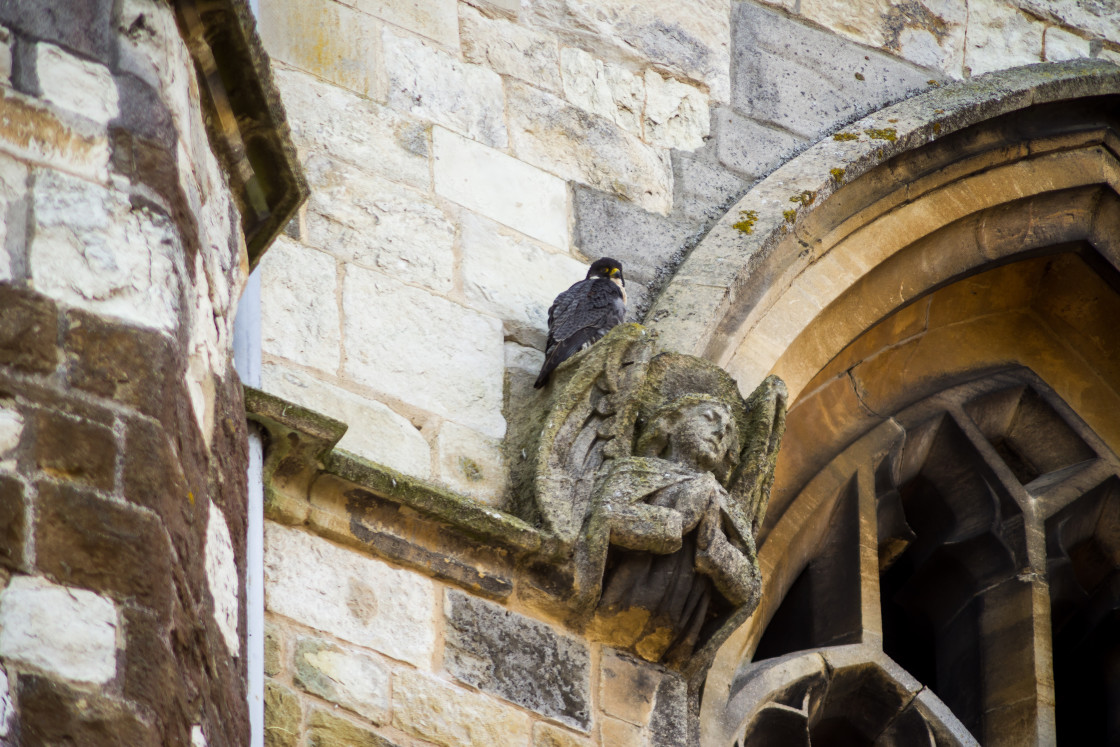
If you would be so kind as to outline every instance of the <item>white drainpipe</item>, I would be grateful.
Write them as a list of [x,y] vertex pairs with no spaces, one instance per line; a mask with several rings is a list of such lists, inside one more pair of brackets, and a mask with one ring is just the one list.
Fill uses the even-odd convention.
[[[264,588],[263,565],[263,446],[261,436],[255,425],[250,422],[248,440],[249,453],[246,558],[247,656],[249,718],[251,733],[251,747],[264,747]],[[258,270],[251,274],[238,305],[234,328],[234,352],[235,364],[243,384],[255,387],[261,386],[261,350],[260,275]]]

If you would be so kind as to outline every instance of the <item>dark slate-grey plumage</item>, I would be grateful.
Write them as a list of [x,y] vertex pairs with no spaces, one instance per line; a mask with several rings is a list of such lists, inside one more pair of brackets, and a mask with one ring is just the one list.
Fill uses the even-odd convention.
[[626,306],[625,284],[621,263],[614,259],[603,257],[592,264],[585,278],[558,295],[549,309],[548,320],[549,329],[545,353],[546,358],[534,387],[541,388],[546,384],[552,371],[566,359],[600,339],[611,329],[624,321]]

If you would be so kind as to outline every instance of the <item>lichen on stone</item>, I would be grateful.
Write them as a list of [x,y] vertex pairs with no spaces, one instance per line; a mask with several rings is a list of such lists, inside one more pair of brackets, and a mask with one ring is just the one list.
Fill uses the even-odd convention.
[[880,129],[874,128],[864,130],[867,135],[873,139],[886,140],[892,142],[897,141],[897,131],[893,128],[882,128]]
[[751,210],[740,210],[740,220],[731,226],[745,234],[749,234],[753,233],[753,228],[758,219],[758,215],[757,211]]
[[790,197],[790,202],[794,202],[806,207],[810,205],[815,201],[816,195],[816,191],[804,190],[803,191]]
[[845,174],[845,169],[837,167],[830,169],[830,175],[835,186],[842,185]]
[[791,209],[783,212],[783,216],[787,223],[793,223],[796,219],[797,213],[796,209]]
[[839,132],[841,133],[836,133],[832,136],[834,141],[851,141],[860,139],[858,133]]

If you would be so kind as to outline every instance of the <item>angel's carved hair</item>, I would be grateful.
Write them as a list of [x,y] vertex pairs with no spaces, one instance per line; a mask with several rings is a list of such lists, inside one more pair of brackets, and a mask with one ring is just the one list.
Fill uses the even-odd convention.
[[741,446],[738,430],[731,407],[720,398],[708,394],[698,393],[691,393],[679,397],[657,409],[644,424],[639,423],[639,432],[634,453],[640,456],[660,456],[668,446],[670,437],[685,412],[696,405],[705,404],[715,405],[726,411],[730,417],[727,422],[727,426],[730,430],[732,440],[725,460],[714,472],[721,483],[725,483],[739,463]]

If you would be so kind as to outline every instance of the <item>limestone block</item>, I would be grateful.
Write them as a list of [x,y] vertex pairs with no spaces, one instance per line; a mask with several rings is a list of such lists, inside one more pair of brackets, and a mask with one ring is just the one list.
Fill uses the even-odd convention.
[[853,3],[842,0],[800,0],[800,15],[853,40],[872,47],[882,47],[887,39],[885,24],[890,8],[890,0],[875,0]]
[[704,83],[715,101],[726,102],[729,94],[730,44],[729,10],[732,3],[728,0],[691,0],[687,3],[668,0],[650,0],[638,3],[631,0],[542,0],[531,4],[529,11],[538,25],[556,31],[599,54],[591,45],[602,47],[602,52],[613,56],[638,57],[638,62],[656,64],[686,78]]
[[971,76],[975,77],[991,71],[1042,61],[1042,41],[1044,25],[1014,7],[1009,7],[999,0],[970,0],[965,64]]
[[583,641],[560,634],[544,623],[512,612],[498,605],[455,590],[447,590],[445,602],[446,621],[444,667],[460,681],[586,732],[591,726],[590,660],[588,647]]
[[0,27],[0,82],[7,84],[10,80],[12,69],[12,41],[10,32],[6,28]]
[[758,178],[764,176],[810,144],[809,140],[795,135],[784,129],[768,125],[743,116],[730,109],[720,108],[714,112],[713,127],[715,135],[717,156],[721,164],[743,176],[750,178]]
[[642,77],[617,64],[605,63],[579,48],[566,47],[561,50],[560,58],[564,95],[568,101],[586,111],[603,117],[635,135],[642,137],[642,117],[646,98],[645,83]]
[[400,0],[350,0],[349,4],[364,12],[368,13],[409,31],[431,39],[447,47],[454,49],[459,47],[459,24],[457,14],[457,0],[423,0],[423,2],[400,2]]
[[493,313],[505,320],[506,336],[543,349],[547,333],[547,311],[555,296],[586,275],[586,266],[568,255],[549,252],[535,243],[484,218],[464,212],[461,221],[461,268],[464,289],[468,298],[476,307]]
[[15,725],[16,714],[9,687],[8,679],[6,674],[2,668],[0,668],[0,740],[6,740],[13,736],[13,729]]
[[497,506],[501,503],[506,485],[506,471],[502,454],[500,441],[486,437],[474,431],[446,420],[441,426],[436,439],[436,444],[441,482],[457,492],[468,495],[488,505]]
[[336,296],[337,280],[336,260],[328,255],[309,249],[281,235],[261,261],[262,352],[279,356],[304,365],[333,372],[340,365],[340,321]]
[[531,732],[530,716],[492,698],[458,688],[424,673],[403,669],[395,675],[393,726],[407,733],[446,747],[491,747],[495,745],[527,745]]
[[15,451],[19,444],[23,433],[24,419],[18,411],[12,408],[0,407],[0,468],[15,469]]
[[511,139],[517,156],[531,164],[567,179],[578,181],[601,190],[616,193],[649,211],[664,214],[671,208],[672,178],[670,161],[666,152],[653,148],[604,119],[587,113],[545,92],[511,81],[509,87]]
[[105,66],[76,57],[49,43],[41,42],[36,45],[36,71],[43,100],[69,112],[90,118],[103,127],[119,115],[117,88],[110,72]]
[[562,728],[539,720],[535,725],[532,746],[537,747],[591,747],[591,741]]
[[379,74],[382,64],[380,36],[382,25],[377,19],[332,0],[272,0],[261,5],[258,20],[262,40],[271,57],[363,95],[384,101],[385,85]]
[[1045,60],[1054,62],[1081,58],[1087,58],[1091,56],[1091,48],[1090,41],[1068,31],[1057,27],[1048,27],[1045,32],[1044,38]]
[[311,189],[306,243],[329,252],[342,260],[381,270],[403,281],[418,284],[440,291],[448,291],[452,289],[455,260],[453,249],[455,227],[426,194],[381,178],[326,156],[312,154],[304,163]]
[[506,368],[529,372],[536,376],[544,361],[544,355],[542,351],[512,342],[506,342],[505,347],[505,362]]
[[89,120],[63,119],[50,106],[35,98],[18,93],[7,87],[2,87],[0,94],[0,151],[43,164],[63,168],[72,173],[88,178],[100,180],[107,180],[107,168],[110,152],[105,128]]
[[690,154],[675,153],[673,157],[674,169],[674,209],[693,219],[714,219],[722,216],[732,201],[746,191],[747,183],[738,176],[729,172],[718,164]]
[[435,641],[434,615],[435,591],[433,583],[426,577],[410,572],[396,569],[362,554],[341,548],[309,533],[267,522],[265,528],[266,609],[355,644],[374,649],[391,657],[421,667],[430,667]]
[[562,85],[557,41],[550,37],[502,18],[490,18],[465,3],[461,3],[459,13],[463,54],[467,61],[485,66],[500,74],[519,78],[540,88],[558,92]]
[[388,80],[388,103],[398,110],[437,123],[472,139],[493,147],[504,148],[509,143],[503,116],[504,102],[501,77],[482,66],[462,63],[455,57],[415,38],[399,35],[387,28],[382,34]]
[[700,147],[709,131],[709,112],[708,97],[695,87],[663,76],[651,69],[644,72],[646,97],[643,125],[646,141],[658,146],[690,150]]
[[1040,17],[1054,19],[1069,27],[1085,31],[1092,35],[1114,41],[1120,39],[1120,9],[1112,2],[1068,2],[1068,0],[1010,0],[1013,4]]
[[435,189],[438,194],[536,239],[560,248],[568,247],[568,198],[567,187],[563,180],[509,156],[438,127],[433,130],[434,175]]
[[735,59],[731,103],[739,113],[760,121],[776,125],[804,138],[815,139],[831,127],[927,88],[931,73],[891,56],[870,50],[825,31],[805,25],[771,9],[748,2],[734,4],[732,13],[735,30]]
[[389,717],[390,701],[390,673],[387,667],[368,655],[346,650],[323,639],[304,637],[296,640],[294,680],[297,685],[310,693],[342,706],[378,724],[386,723]]
[[345,422],[349,428],[337,446],[406,474],[427,478],[431,476],[431,451],[428,443],[411,422],[380,402],[275,363],[267,362],[262,366],[262,388],[271,393]]
[[501,413],[502,391],[502,326],[498,320],[368,270],[353,266],[347,270],[343,291],[344,333],[347,357],[343,367],[347,376],[362,385],[449,418],[494,437],[502,437],[506,425]]
[[428,139],[426,126],[346,90],[328,84],[300,72],[276,66],[274,76],[284,102],[295,143],[302,148],[320,151],[340,160],[374,172],[387,178],[424,189],[429,188]]
[[[121,34],[116,37],[117,69],[135,76],[157,90],[165,87],[168,80],[175,74],[172,49],[178,34],[172,7],[150,0],[121,0],[118,11],[121,27],[130,28],[143,15],[143,20],[135,27],[144,29],[142,33]],[[181,114],[186,109],[176,109],[176,115]]]
[[633,724],[644,727],[648,723],[662,675],[653,666],[621,655],[611,649],[604,649],[601,660],[600,691],[600,706],[604,712]]
[[56,585],[43,578],[19,575],[14,577],[0,595],[0,657],[32,666],[66,679],[85,683],[104,684],[116,676],[116,640],[119,623],[116,607],[111,601],[90,591]]
[[237,658],[240,650],[240,639],[238,630],[240,579],[228,526],[220,509],[211,501],[209,509],[205,551],[205,568],[207,583],[213,602],[212,615],[231,655]]
[[101,314],[115,316],[137,325],[171,331],[177,326],[179,315],[179,273],[174,265],[180,253],[177,232],[167,217],[140,207],[132,208],[125,194],[51,170],[36,171],[33,189],[34,237],[30,245],[30,271],[34,288],[57,300]]

